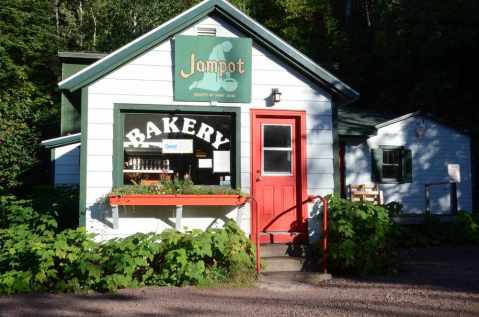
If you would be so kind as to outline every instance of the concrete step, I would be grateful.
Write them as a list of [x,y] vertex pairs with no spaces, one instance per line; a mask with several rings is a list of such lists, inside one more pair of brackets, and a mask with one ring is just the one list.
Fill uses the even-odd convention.
[[307,243],[308,239],[307,233],[301,232],[274,231],[276,232],[260,232],[260,243],[271,244],[302,244]]
[[262,272],[259,277],[259,281],[262,282],[290,283],[296,282],[297,283],[310,284],[314,285],[332,279],[332,275],[327,273],[309,272]]
[[298,257],[305,257],[306,255],[307,246],[302,244],[261,244],[260,254],[262,258],[269,257],[289,256]]
[[282,256],[277,257],[268,257],[262,258],[262,262],[263,266],[262,272],[298,272],[302,271],[303,267],[304,259],[298,257]]

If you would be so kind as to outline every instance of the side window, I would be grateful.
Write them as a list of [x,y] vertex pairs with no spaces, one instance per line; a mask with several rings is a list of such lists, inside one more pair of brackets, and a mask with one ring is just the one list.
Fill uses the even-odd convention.
[[372,181],[379,183],[408,183],[412,182],[412,154],[410,150],[403,147],[395,147],[385,146],[372,150]]

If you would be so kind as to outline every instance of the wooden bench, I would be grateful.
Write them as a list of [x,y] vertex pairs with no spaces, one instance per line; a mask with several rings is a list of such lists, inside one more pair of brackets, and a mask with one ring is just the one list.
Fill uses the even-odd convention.
[[382,205],[384,202],[383,196],[383,192],[379,188],[379,184],[366,185],[368,184],[362,184],[360,185],[349,185],[348,188],[349,199],[354,202],[370,202],[376,204]]

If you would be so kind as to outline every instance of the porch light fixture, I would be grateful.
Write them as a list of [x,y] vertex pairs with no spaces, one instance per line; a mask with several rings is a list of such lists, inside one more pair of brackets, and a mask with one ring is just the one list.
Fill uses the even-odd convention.
[[282,93],[280,92],[278,88],[273,88],[272,91],[271,95],[272,99],[272,103],[273,105],[281,101],[281,97]]

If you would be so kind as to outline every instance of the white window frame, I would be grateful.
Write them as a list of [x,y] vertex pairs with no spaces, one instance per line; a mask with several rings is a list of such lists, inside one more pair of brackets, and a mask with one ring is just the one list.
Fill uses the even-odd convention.
[[[261,124],[261,176],[293,176],[293,156],[292,158],[293,152],[293,124],[283,124],[267,123]],[[264,130],[265,126],[288,126],[290,129],[290,138],[291,142],[290,147],[264,147]],[[265,151],[289,151],[291,156],[290,172],[265,172],[264,165]]]

